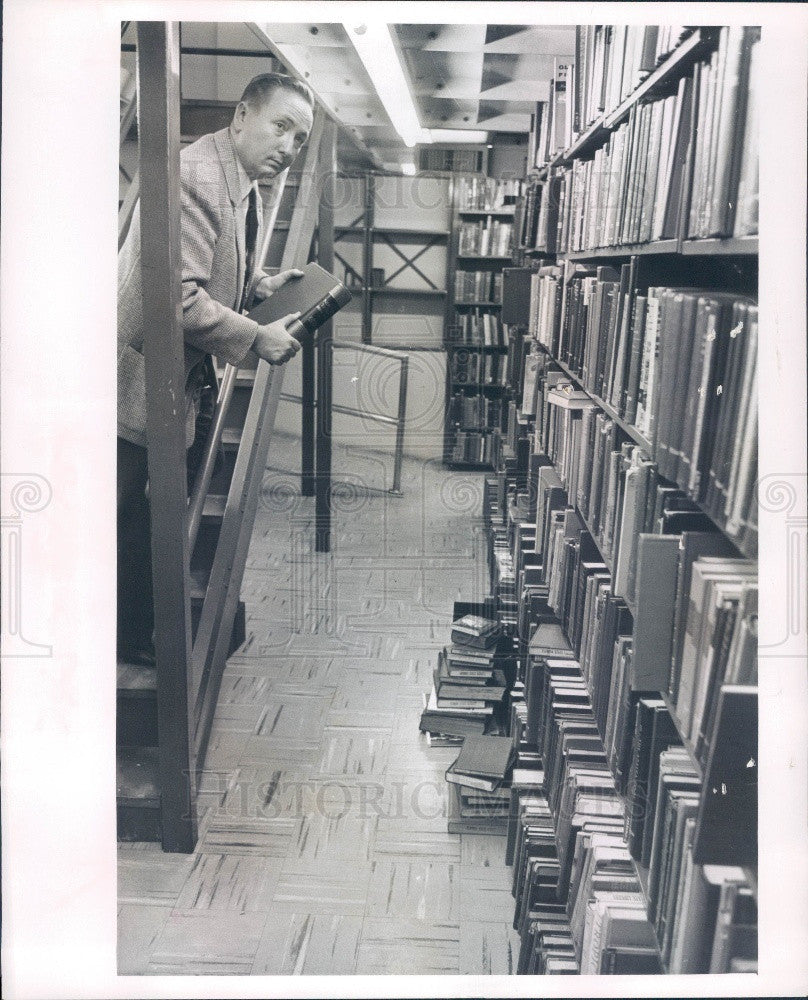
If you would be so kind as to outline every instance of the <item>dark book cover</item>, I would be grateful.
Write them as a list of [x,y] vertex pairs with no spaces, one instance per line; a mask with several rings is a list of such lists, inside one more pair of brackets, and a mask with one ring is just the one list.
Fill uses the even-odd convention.
[[510,737],[486,736],[470,736],[465,739],[460,752],[452,767],[455,773],[504,780],[514,760],[515,752]]
[[303,268],[303,277],[292,279],[250,311],[249,317],[261,325],[267,325],[291,313],[301,312],[300,320],[308,332],[312,332],[341,308],[350,301],[352,296],[339,279],[312,261]]

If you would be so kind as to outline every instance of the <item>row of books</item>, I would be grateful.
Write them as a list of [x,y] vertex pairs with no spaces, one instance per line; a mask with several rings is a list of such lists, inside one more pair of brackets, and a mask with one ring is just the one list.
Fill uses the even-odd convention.
[[[643,818],[643,859],[648,865],[648,914],[653,924],[663,963],[671,974],[757,972],[758,943],[757,904],[745,872],[737,865],[699,865],[696,859],[696,840],[698,817],[701,806],[701,781],[686,750],[674,744],[658,750],[658,764],[646,780],[647,787],[640,781],[635,785],[647,794],[637,796],[632,804],[632,814]],[[664,718],[664,707],[658,711]],[[644,698],[639,707],[648,703]]]
[[501,398],[488,396],[481,394],[469,394],[462,392],[456,392],[449,397],[447,408],[447,423],[459,430],[483,430],[494,427],[501,427],[503,422],[505,413],[504,402]]
[[[514,861],[514,844],[530,830],[534,855],[516,863],[515,894],[520,880],[531,897],[517,895],[514,925],[521,931],[520,971],[538,970],[546,958],[558,972],[660,971],[660,957],[652,943],[659,939],[667,972],[753,971],[756,935],[753,899],[740,869],[700,863],[695,840],[697,816],[677,817],[672,829],[667,802],[668,791],[677,805],[679,771],[695,772],[690,754],[683,752],[678,732],[661,697],[638,694],[631,687],[631,636],[619,636],[615,644],[605,723],[602,679],[597,674],[607,668],[614,627],[609,624],[608,606],[576,631],[565,617],[577,644],[573,648],[559,625],[547,621],[549,587],[540,582],[549,563],[551,576],[570,574],[554,556],[548,556],[546,533],[517,521],[528,513],[534,496],[536,511],[544,510],[553,468],[542,464],[529,472],[523,493],[512,479],[510,499],[498,492],[504,474],[487,479],[488,524],[510,536],[521,601],[533,594],[533,621],[539,620],[525,663],[526,700],[519,702],[519,681],[511,693],[510,730],[520,754],[513,775],[506,861]],[[583,922],[575,920],[569,880],[566,903],[560,905],[570,854],[584,847],[569,840],[579,824],[595,823],[615,838],[624,866],[629,854],[646,873],[647,892],[628,926],[621,924],[616,953],[601,950],[597,928],[610,925],[609,905],[590,888]],[[578,522],[574,525],[589,583],[598,582],[600,604],[608,593],[608,572]],[[539,786],[518,785],[522,754],[537,756],[545,764]],[[754,825],[754,803],[747,794],[745,808],[724,819],[725,827]],[[641,926],[646,939],[627,946],[624,934]],[[708,840],[709,849],[720,854],[725,836]],[[649,938],[644,902],[647,895],[654,935]],[[727,855],[743,856],[736,841],[727,846]],[[619,870],[605,870],[597,878],[619,878]],[[531,537],[541,561],[540,567],[531,559]],[[733,788],[722,798],[733,809]],[[545,825],[545,848],[541,849],[541,816]],[[654,769],[651,763],[676,748]],[[702,800],[709,811],[711,796]]]
[[457,312],[448,328],[448,337],[450,342],[475,346],[507,347],[509,340],[508,331],[496,314],[478,309]]
[[677,237],[681,200],[685,195],[685,168],[691,135],[692,77],[682,77],[676,94],[654,102],[634,105],[627,121],[618,127],[590,161],[577,160],[560,174],[557,248],[559,252],[577,251]]
[[493,353],[486,353],[463,347],[452,352],[450,356],[450,377],[453,384],[496,386],[506,386],[506,359],[504,355]]
[[631,107],[628,119],[616,128],[590,160],[576,159],[570,167],[552,169],[548,178],[527,187],[520,244],[524,247],[562,253],[674,239],[682,235],[688,238],[747,237],[758,233],[758,136],[760,108],[759,28],[728,27],[720,29],[717,47],[707,62],[701,62],[679,80],[676,93]]
[[488,302],[497,303],[501,301],[502,283],[502,274],[490,271],[456,271],[455,278],[454,298],[457,303],[474,302]]
[[[586,683],[569,645],[550,628],[550,634],[553,647],[533,644],[526,677],[528,719],[527,738],[535,740],[544,765],[544,788],[553,822],[558,862],[555,889],[557,901],[565,903],[571,936],[582,974],[619,971],[661,972],[654,936],[647,918],[645,903],[637,871],[622,837],[626,810],[609,769]],[[621,952],[620,957],[602,954],[605,946]],[[608,928],[604,939],[604,921]]]
[[625,26],[593,25],[576,28],[575,59],[556,60],[548,101],[538,103],[531,117],[528,152],[528,169],[538,169],[552,162],[555,157],[567,150],[584,131],[599,117],[614,110],[642,81],[686,36],[687,29],[681,26]]
[[504,223],[497,220],[487,223],[481,220],[477,222],[463,222],[458,225],[458,255],[463,256],[485,256],[504,257],[509,255],[511,248],[513,229],[512,223]]
[[494,460],[500,435],[500,431],[495,428],[480,432],[449,431],[447,435],[448,441],[448,461],[457,464],[467,464],[492,465]]
[[718,47],[708,63],[696,64],[694,84],[697,95],[693,184],[687,233],[691,238],[757,234],[758,206],[758,133],[760,95],[759,28],[737,26],[721,28]]
[[[573,507],[559,475],[552,466],[539,469],[537,520],[544,525],[535,542],[547,568],[548,602],[555,609],[576,644],[585,676],[606,678],[613,672],[617,689],[606,686],[592,697],[616,774],[625,771],[615,746],[610,746],[616,715],[625,708],[625,687],[664,691],[674,712],[678,730],[687,740],[701,766],[707,769],[721,723],[722,696],[727,690],[756,685],[757,587],[755,563],[734,557],[732,545],[700,511],[689,507],[685,495],[653,478],[653,468],[642,468],[640,448],[630,445],[623,449],[624,472],[592,503],[584,488]],[[727,790],[744,798],[743,786]],[[597,623],[607,630],[605,645]],[[733,808],[731,798],[725,802],[727,815]],[[562,602],[561,593],[573,595]]]
[[457,202],[459,211],[474,210],[494,211],[513,204],[520,194],[522,181],[518,180],[504,180],[482,177],[460,177],[457,182]]
[[[633,637],[625,604],[612,593],[611,575],[573,509],[553,510],[540,486],[538,505],[551,522],[543,533],[543,567],[547,567],[548,605],[556,611],[565,632],[538,628],[526,670],[527,740],[535,740],[544,760],[545,788],[556,822],[562,873],[565,869],[566,818],[577,814],[586,795],[573,783],[583,799],[565,800],[572,786],[561,782],[562,760],[569,776],[579,764],[604,810],[603,797],[626,794],[626,806],[613,806],[614,816],[622,816],[622,830],[630,855],[649,869],[648,894],[663,961],[672,971],[702,972],[749,968],[743,963],[752,961],[754,927],[737,932],[745,944],[719,946],[725,927],[697,894],[709,881],[700,859],[725,855],[751,862],[748,846],[738,835],[739,826],[753,842],[755,825],[755,771],[733,776],[735,787],[725,785],[719,825],[709,816],[712,798],[702,792],[703,782],[662,699],[655,696],[635,698],[634,690],[661,686],[653,677],[636,675],[631,663],[632,644],[643,657],[647,654],[647,629],[666,632],[654,618],[659,593],[669,589],[652,578],[640,580],[645,607],[637,607]],[[678,792],[683,781],[690,798],[686,811],[679,813]],[[709,612],[700,602],[689,620],[702,622]],[[584,971],[596,971],[590,943],[581,947],[590,964]],[[677,823],[672,826],[666,797],[671,791]],[[685,842],[680,836],[687,818],[692,819]],[[539,469],[540,480],[547,480],[546,468]],[[642,564],[656,564],[654,554]]]
[[593,407],[586,393],[605,400],[628,424],[634,425],[650,444],[660,476],[680,485],[690,497],[700,502],[744,550],[754,551],[757,532],[756,476],[758,307],[748,297],[709,290],[651,287],[642,294],[634,290],[633,263],[622,267],[619,274],[609,268],[588,269],[567,264],[566,281],[559,268],[545,267],[532,277],[529,325],[537,341],[577,375],[586,392],[574,393],[570,384],[564,400],[556,396],[556,403],[585,412]]
[[573,89],[573,121],[576,132],[582,132],[603,113],[613,111],[679,43],[686,30],[681,26],[631,26],[589,25],[576,28],[575,78]]

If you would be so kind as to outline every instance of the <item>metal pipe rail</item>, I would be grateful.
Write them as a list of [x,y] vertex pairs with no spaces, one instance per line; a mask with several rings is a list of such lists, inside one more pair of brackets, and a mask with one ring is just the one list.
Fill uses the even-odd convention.
[[[393,484],[387,492],[395,496],[402,496],[401,485],[401,474],[406,415],[406,405],[408,382],[408,370],[409,358],[399,352],[367,344],[340,340],[332,340],[333,347],[386,357],[398,361],[400,365],[398,404],[398,414],[394,417],[338,404],[331,404],[332,411],[358,417],[396,427],[396,442],[395,446]],[[303,403],[302,397],[282,392],[280,398],[284,400]]]

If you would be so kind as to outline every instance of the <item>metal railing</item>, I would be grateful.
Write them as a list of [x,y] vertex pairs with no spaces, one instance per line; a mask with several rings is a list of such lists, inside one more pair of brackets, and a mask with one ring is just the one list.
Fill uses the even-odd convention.
[[[396,428],[393,480],[392,486],[387,492],[395,496],[402,496],[401,485],[401,474],[406,415],[409,358],[399,352],[363,343],[339,340],[331,340],[334,348],[354,350],[359,353],[370,354],[390,358],[400,363],[398,402],[398,411],[395,417],[334,403],[331,408],[333,412],[359,417]],[[280,398],[284,400],[301,403],[303,397],[282,392]]]

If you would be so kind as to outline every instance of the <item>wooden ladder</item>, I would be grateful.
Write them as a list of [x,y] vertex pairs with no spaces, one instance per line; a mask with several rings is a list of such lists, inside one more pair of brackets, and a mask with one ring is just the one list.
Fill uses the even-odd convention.
[[[212,455],[221,447],[224,458],[221,467],[203,477],[196,518],[186,499],[183,427],[171,420],[171,381],[182,377],[182,366],[172,372],[173,359],[182,357],[182,333],[171,305],[179,294],[179,195],[177,181],[179,150],[179,97],[171,67],[178,58],[176,25],[159,22],[138,23],[139,103],[143,110],[140,121],[141,231],[144,260],[151,247],[162,266],[155,272],[166,285],[144,297],[147,368],[149,467],[153,541],[156,669],[117,664],[117,811],[119,840],[159,840],[166,851],[192,852],[198,837],[197,801],[215,707],[227,658],[245,640],[245,611],[239,595],[285,369],[260,362],[254,371],[225,370],[207,450]],[[335,143],[334,128],[318,110],[307,149],[282,258],[282,269],[303,266],[308,260],[317,221],[321,138]],[[266,259],[281,190],[268,214],[263,253]]]

